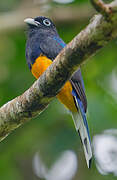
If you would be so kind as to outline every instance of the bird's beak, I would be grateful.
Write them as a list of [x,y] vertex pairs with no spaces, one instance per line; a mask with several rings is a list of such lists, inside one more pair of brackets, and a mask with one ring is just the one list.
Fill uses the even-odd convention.
[[27,18],[23,21],[29,25],[39,26],[40,23],[37,21],[36,21],[32,18]]

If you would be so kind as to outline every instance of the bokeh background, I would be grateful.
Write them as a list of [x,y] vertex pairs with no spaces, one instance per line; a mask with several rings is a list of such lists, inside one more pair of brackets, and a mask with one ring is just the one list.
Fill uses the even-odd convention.
[[[82,72],[84,80],[88,102],[88,110],[87,117],[89,124],[93,150],[94,152],[95,158],[93,158],[92,167],[90,170],[87,168],[82,147],[71,117],[63,105],[54,99],[45,111],[38,116],[14,131],[3,141],[0,144],[0,179],[5,180],[36,180],[40,179],[53,180],[83,180],[87,179],[94,180],[113,180],[117,178],[117,97],[117,39],[111,42],[82,66]],[[1,107],[3,104],[21,94],[32,85],[35,80],[31,74],[26,63],[25,54],[26,32],[26,26],[23,21],[27,17],[33,17],[43,15],[51,18],[55,23],[59,33],[63,40],[67,43],[88,24],[91,17],[96,13],[88,0],[19,0],[0,0],[0,103]]]

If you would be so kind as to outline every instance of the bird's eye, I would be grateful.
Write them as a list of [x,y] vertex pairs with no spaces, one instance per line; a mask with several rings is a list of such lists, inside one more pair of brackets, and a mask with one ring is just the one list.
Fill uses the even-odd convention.
[[51,23],[48,19],[44,19],[46,20],[43,20],[43,24],[47,26],[50,26],[51,24]]

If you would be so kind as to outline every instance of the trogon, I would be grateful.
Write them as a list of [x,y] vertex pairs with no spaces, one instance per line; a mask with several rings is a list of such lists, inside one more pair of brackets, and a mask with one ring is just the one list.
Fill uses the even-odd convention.
[[[58,33],[54,24],[50,19],[42,16],[40,16],[33,19],[34,18],[28,18],[24,20],[28,25],[28,31],[26,47],[26,58],[28,66],[30,70],[35,78],[39,78],[43,73],[52,63],[56,57],[60,52],[66,45],[64,41],[59,37]],[[80,68],[74,74],[69,81],[67,81],[57,96],[61,103],[63,103],[67,109],[68,108],[71,111],[75,126],[76,129],[80,136],[81,141],[83,145],[86,161],[89,168],[91,164],[92,155],[91,144],[91,142],[89,133],[88,124],[86,118],[87,105],[87,101],[85,93],[84,84],[81,73],[81,72]]]

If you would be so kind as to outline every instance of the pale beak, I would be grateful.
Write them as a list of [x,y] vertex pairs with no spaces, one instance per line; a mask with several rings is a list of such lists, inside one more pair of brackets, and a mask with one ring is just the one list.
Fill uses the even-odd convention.
[[26,23],[30,25],[39,26],[40,23],[37,21],[36,21],[32,18],[27,18],[23,21]]

